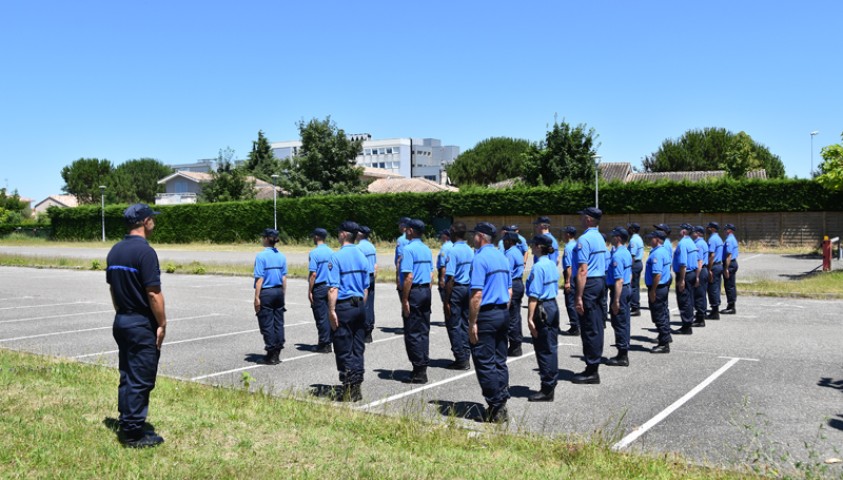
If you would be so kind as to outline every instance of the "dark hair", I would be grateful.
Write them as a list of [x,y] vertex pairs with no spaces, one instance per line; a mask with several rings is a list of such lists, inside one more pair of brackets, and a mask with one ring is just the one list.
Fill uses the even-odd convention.
[[552,245],[538,245],[541,252],[542,256],[547,256],[552,254],[556,251],[555,250]]
[[462,222],[455,222],[451,227],[452,236],[457,239],[462,240],[466,240],[466,233],[467,229],[466,225]]

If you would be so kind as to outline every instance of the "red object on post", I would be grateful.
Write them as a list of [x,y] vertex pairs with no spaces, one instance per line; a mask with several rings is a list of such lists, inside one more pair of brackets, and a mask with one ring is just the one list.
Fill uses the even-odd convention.
[[831,270],[832,250],[831,246],[831,242],[828,236],[824,236],[822,246],[823,258],[822,271],[827,272]]

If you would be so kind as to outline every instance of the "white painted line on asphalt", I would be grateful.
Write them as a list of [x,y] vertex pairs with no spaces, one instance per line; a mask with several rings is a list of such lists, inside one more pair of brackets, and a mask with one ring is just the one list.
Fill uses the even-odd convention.
[[[227,374],[240,372],[268,366],[270,365],[258,364],[248,366],[204,375],[191,378],[190,381],[196,381],[219,376]],[[327,355],[325,354],[313,352],[299,356],[281,359],[282,361],[281,365],[294,361],[321,355]],[[398,339],[403,339],[404,335],[398,335],[373,341],[370,345]]]
[[758,254],[745,258],[739,258],[740,261],[746,261],[763,256],[763,254]]
[[107,305],[106,303],[102,303],[85,301],[78,301],[76,302],[63,303],[40,305],[28,305],[24,306],[4,307],[0,307],[0,311],[5,310],[21,309],[34,308],[42,308],[62,306],[75,305],[90,305],[94,304],[101,305]]
[[[248,330],[240,331],[195,338],[169,342],[165,342],[161,348],[181,344],[205,340],[225,337],[249,333],[259,332],[259,329]],[[103,355],[118,353],[120,350],[112,350],[108,351],[89,354],[79,355],[72,358],[78,359]]]
[[8,320],[0,321],[0,324],[16,323],[30,321],[46,319],[64,318],[67,317],[89,315],[95,315],[105,313],[114,312],[113,308],[113,309],[90,312],[83,312],[68,314],[53,315],[47,316],[25,318]]
[[[102,330],[109,330],[113,328],[113,324],[109,326],[75,330],[55,332],[34,335],[24,336],[2,339],[0,339],[0,343],[46,337],[60,335],[88,332]],[[168,320],[168,323],[178,321],[189,320],[222,316],[223,315],[215,313],[213,314],[203,315],[190,317],[186,317]],[[113,310],[109,311],[113,313]]]
[[32,299],[36,297],[30,296],[22,296],[20,297],[14,297],[4,298],[0,298],[0,301],[8,301],[26,299]]
[[742,359],[733,357],[732,359],[682,397],[666,408],[654,417],[634,430],[618,442],[612,446],[612,450],[620,450],[626,447],[641,436],[691,399],[725,372]]
[[751,358],[735,357],[723,356],[719,356],[716,358],[727,359],[735,359],[745,361],[760,362],[760,360],[758,359]]

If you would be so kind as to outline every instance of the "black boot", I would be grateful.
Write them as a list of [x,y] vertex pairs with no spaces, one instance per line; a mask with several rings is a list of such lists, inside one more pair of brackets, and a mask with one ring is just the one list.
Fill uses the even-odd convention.
[[348,402],[357,402],[362,400],[361,384],[352,384],[348,385],[344,385],[342,395],[339,401]]
[[628,350],[619,350],[617,356],[612,358],[607,359],[605,363],[608,366],[620,366],[625,367],[629,366],[628,354]]
[[722,314],[736,314],[735,304],[733,303],[729,303],[726,309],[720,311],[719,313]]
[[571,382],[575,384],[600,384],[600,378],[598,372],[599,365],[588,365],[584,371],[575,375],[572,379]]
[[705,327],[705,315],[704,313],[701,313],[697,314],[694,322],[691,327]]
[[445,368],[451,370],[469,370],[470,366],[469,362],[466,358],[466,360],[456,360],[446,366]]
[[424,384],[428,383],[428,379],[426,371],[426,367],[415,367],[409,380],[409,383],[414,384]]
[[490,423],[499,423],[497,424],[508,422],[508,412],[505,404],[498,407],[488,407],[486,414],[486,421]]
[[560,333],[561,335],[566,336],[580,336],[580,331],[578,327],[573,326],[568,329],[569,330],[561,331]]
[[519,357],[523,355],[521,344],[516,344],[518,345],[512,345],[508,348],[507,355],[509,357]]
[[554,395],[555,389],[551,389],[541,388],[540,391],[528,397],[528,402],[552,402],[554,399]]
[[641,315],[640,310],[641,309],[634,309],[630,311],[630,316],[632,317],[636,317]]
[[281,349],[268,350],[262,362],[267,365],[276,365],[281,363],[280,357],[280,353]]
[[669,343],[664,343],[666,344],[660,344],[655,347],[654,346],[650,353],[657,354],[665,354],[670,353],[670,348]]
[[365,343],[372,343],[373,341],[372,334],[371,330],[366,332]]
[[681,328],[674,330],[671,331],[672,334],[677,335],[692,335],[693,333],[692,324],[687,324],[683,323]]
[[329,343],[325,343],[323,344],[318,344],[316,349],[316,353],[332,353],[332,345]]
[[711,310],[704,318],[708,320],[720,320],[720,314],[716,307],[715,307],[711,309]]

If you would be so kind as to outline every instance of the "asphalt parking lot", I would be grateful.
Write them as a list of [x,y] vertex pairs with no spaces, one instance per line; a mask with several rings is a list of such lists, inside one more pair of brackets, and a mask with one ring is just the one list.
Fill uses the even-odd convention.
[[[509,429],[553,435],[602,436],[619,448],[657,452],[679,452],[692,459],[720,464],[744,464],[758,456],[782,465],[839,457],[843,439],[843,339],[841,333],[843,302],[739,296],[738,314],[710,322],[689,337],[675,336],[670,355],[649,354],[655,334],[647,311],[633,320],[630,368],[601,368],[602,385],[574,385],[568,380],[583,368],[579,338],[560,337],[560,381],[554,403],[530,404],[525,398],[539,386],[536,360],[528,343],[523,356],[509,359],[511,396]],[[305,281],[289,280],[286,322],[287,341],[280,366],[266,366],[256,363],[264,352],[253,309],[251,278],[167,275],[162,278],[170,325],[161,358],[160,374],[209,384],[240,386],[247,371],[253,388],[300,395],[338,383],[334,356],[312,352],[317,334],[307,302]],[[71,358],[85,362],[116,366],[116,346],[111,335],[113,312],[103,272],[0,268],[0,347]],[[477,429],[483,400],[474,372],[455,372],[442,368],[452,359],[438,296],[434,295],[430,380],[426,386],[405,384],[410,368],[404,348],[397,295],[388,284],[377,285],[375,343],[367,345],[364,399],[354,407],[375,412],[410,414],[439,421],[454,413],[467,425]],[[612,333],[608,329],[605,355],[612,356]],[[838,476],[843,469],[837,464],[831,470]]]

